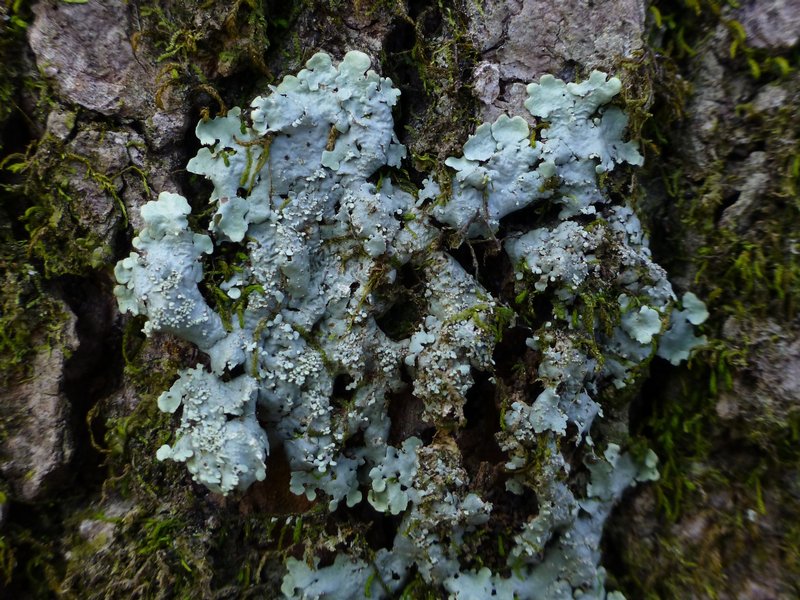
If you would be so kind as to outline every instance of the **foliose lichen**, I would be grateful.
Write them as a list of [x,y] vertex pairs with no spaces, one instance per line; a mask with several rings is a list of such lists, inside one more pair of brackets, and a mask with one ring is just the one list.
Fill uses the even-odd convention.
[[[158,398],[161,410],[182,413],[175,443],[158,449],[158,459],[185,462],[194,480],[223,495],[269,477],[269,445],[282,445],[291,469],[291,490],[312,500],[323,493],[330,510],[367,501],[375,510],[400,517],[394,544],[368,554],[358,549],[339,553],[331,566],[288,558],[282,591],[289,598],[353,598],[371,587],[372,598],[400,591],[412,572],[458,598],[518,598],[606,597],[598,546],[604,523],[615,502],[630,485],[658,477],[654,453],[634,456],[610,439],[596,446],[591,427],[603,413],[600,392],[625,387],[655,352],[676,363],[703,341],[692,330],[706,318],[701,301],[686,294],[681,311],[664,270],[653,262],[639,221],[630,206],[613,205],[597,177],[621,163],[642,164],[635,143],[621,139],[627,120],[620,108],[605,106],[620,91],[620,80],[595,71],[583,84],[565,83],[548,75],[528,87],[527,110],[548,124],[535,140],[525,119],[505,116],[477,128],[460,157],[451,157],[452,192],[445,195],[431,177],[415,194],[373,176],[380,168],[399,166],[406,152],[394,133],[392,111],[400,92],[369,68],[368,56],[350,51],[337,67],[326,53],[313,56],[304,69],[253,101],[247,114],[238,109],[199,123],[195,132],[204,146],[187,168],[213,182],[210,235],[193,232],[188,225],[189,203],[178,194],[164,193],[141,209],[145,226],[133,243],[136,251],[116,265],[120,310],[148,316],[144,332],[165,331],[190,341],[209,357],[209,366],[183,370],[171,389]],[[511,526],[512,547],[501,553],[506,564],[484,565],[470,553],[467,541],[490,529],[494,506],[477,492],[452,433],[465,425],[464,409],[477,372],[493,374],[493,352],[511,311],[441,246],[443,230],[450,227],[466,239],[492,239],[506,216],[531,205],[559,207],[558,216],[542,217],[533,229],[510,228],[501,245],[515,268],[517,296],[549,299],[552,310],[510,318],[528,329],[527,346],[538,357],[537,378],[544,388],[533,401],[522,396],[504,399],[496,439],[503,454],[507,495],[535,494],[526,517]],[[228,324],[201,293],[202,257],[233,243],[241,245],[240,261],[219,288],[238,309]],[[410,267],[424,283],[417,319],[407,336],[394,340],[378,323],[397,299],[398,278]],[[389,402],[401,392],[415,396],[435,434],[428,443],[414,436],[390,445]],[[591,308],[603,302],[606,318]]]

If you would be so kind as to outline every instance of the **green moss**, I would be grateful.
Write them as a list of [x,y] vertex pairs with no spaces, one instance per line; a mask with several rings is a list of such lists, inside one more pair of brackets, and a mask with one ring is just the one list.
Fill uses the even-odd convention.
[[35,354],[59,346],[64,348],[63,329],[67,319],[63,304],[51,296],[45,288],[46,283],[26,256],[25,244],[4,236],[0,241],[0,273],[3,273],[0,288],[0,388],[31,375],[32,359]]
[[123,223],[126,218],[124,205],[117,192],[118,181],[129,169],[116,173],[105,173],[95,170],[91,158],[68,152],[59,141],[46,135],[42,140],[30,145],[26,152],[9,155],[0,163],[0,167],[12,175],[14,182],[3,186],[11,207],[22,213],[20,219],[27,233],[27,254],[46,279],[67,275],[81,275],[108,263],[112,252],[105,240],[92,230],[92,225],[97,219],[76,195],[71,183],[76,175],[84,178],[105,193]]
[[[669,528],[659,531],[658,535],[646,537],[630,536],[625,538],[623,560],[628,566],[625,577],[619,578],[629,597],[646,598],[686,597],[704,594],[711,598],[724,597],[740,589],[741,581],[737,581],[742,573],[767,578],[770,572],[779,578],[773,582],[785,594],[797,593],[797,586],[791,587],[798,575],[796,529],[790,525],[783,529],[776,529],[770,524],[779,523],[791,524],[800,507],[792,494],[783,487],[796,476],[798,464],[794,463],[794,474],[783,471],[788,465],[764,465],[748,466],[747,457],[740,456],[744,463],[740,468],[731,468],[731,460],[720,462],[705,458],[703,470],[695,463],[692,488],[682,499],[683,514]],[[720,468],[708,467],[719,462]]]
[[[620,583],[630,597],[652,598],[681,597],[702,594],[715,599],[737,589],[731,580],[741,573],[759,573],[778,568],[783,574],[781,585],[796,579],[799,572],[792,528],[774,529],[770,524],[795,522],[800,509],[790,483],[800,472],[800,451],[793,428],[773,430],[772,452],[766,452],[762,441],[753,440],[752,431],[742,432],[742,437],[729,441],[732,425],[721,422],[716,410],[719,394],[730,391],[734,377],[747,367],[747,353],[723,340],[714,340],[705,350],[694,357],[688,370],[679,375],[678,384],[658,400],[642,431],[660,458],[661,479],[650,487],[660,527],[652,537],[616,533],[626,567]],[[747,428],[758,429],[751,421]]]
[[[775,528],[775,524],[797,523],[800,507],[789,483],[800,473],[797,414],[748,417],[747,422],[723,421],[716,410],[721,396],[740,392],[746,382],[756,335],[766,320],[788,325],[796,316],[798,299],[798,257],[792,244],[797,235],[799,149],[795,126],[800,115],[791,101],[775,109],[756,109],[755,103],[720,108],[718,134],[709,153],[717,159],[710,167],[699,165],[681,149],[687,135],[682,124],[692,91],[683,74],[695,72],[702,53],[715,51],[727,80],[745,87],[737,92],[752,98],[779,85],[790,99],[797,93],[797,49],[780,55],[749,48],[742,26],[731,19],[733,3],[710,0],[657,1],[650,6],[651,44],[656,49],[632,64],[634,80],[645,75],[650,79],[634,86],[654,94],[641,108],[655,117],[642,121],[641,132],[646,153],[646,176],[659,178],[669,216],[654,214],[654,253],[671,273],[688,274],[690,288],[707,303],[712,318],[702,328],[710,343],[682,371],[656,372],[661,389],[646,388],[645,414],[634,418],[635,433],[648,439],[660,460],[661,479],[639,493],[638,509],[627,509],[622,519],[611,526],[612,551],[622,564],[613,570],[624,593],[635,598],[725,597],[742,593],[742,577],[757,575],[789,596],[797,593],[798,553],[795,527]],[[729,210],[747,184],[743,156],[763,151],[768,178],[756,193],[757,199],[738,213]],[[648,536],[642,536],[640,527],[630,533],[628,518],[641,519],[652,509],[657,522],[647,519]],[[716,29],[728,34],[727,56],[720,56]],[[638,119],[630,120],[635,132]]]
[[[712,599],[736,591],[742,573],[761,573],[778,569],[778,586],[797,578],[797,548],[792,548],[791,529],[776,531],[758,524],[763,517],[766,523],[796,522],[800,507],[784,484],[800,471],[800,455],[796,443],[796,417],[778,418],[762,415],[745,423],[722,422],[716,410],[721,394],[730,394],[736,380],[742,380],[749,367],[750,333],[767,319],[789,322],[795,317],[798,298],[798,260],[790,242],[796,234],[797,210],[796,199],[798,142],[790,124],[798,118],[796,107],[786,106],[771,112],[757,113],[752,106],[743,106],[721,126],[731,135],[720,137],[715,153],[720,160],[704,173],[668,151],[673,138],[660,132],[654,139],[663,147],[664,187],[680,216],[674,240],[692,240],[691,252],[672,260],[672,267],[693,272],[692,289],[707,302],[712,317],[704,328],[711,342],[678,377],[678,384],[660,396],[639,432],[648,436],[661,460],[661,480],[651,488],[661,524],[654,536],[645,539],[621,536],[625,576],[621,579],[628,596],[647,598],[682,597],[704,595]],[[743,186],[735,153],[744,147],[766,153],[766,164],[777,165],[750,212],[742,215],[743,222],[720,220]],[[727,336],[722,326],[733,319],[741,331],[736,337]],[[733,71],[749,68],[736,58],[726,68]],[[685,48],[677,53],[682,61],[690,61],[692,54]],[[715,508],[709,508],[709,498],[717,498]]]
[[[702,236],[703,242],[697,250],[695,283],[703,287],[705,295],[713,308],[741,319],[759,319],[779,316],[791,320],[796,313],[800,300],[800,257],[794,245],[797,231],[795,225],[800,215],[800,207],[789,199],[798,183],[788,164],[771,184],[772,189],[764,189],[756,214],[750,217],[758,220],[749,227],[736,223],[720,225],[717,218],[727,196],[737,193],[734,186],[737,182],[725,174],[721,166],[705,178],[696,191],[676,190],[679,194],[691,195],[693,201],[680,200],[686,228]],[[790,161],[778,159],[780,148],[772,148],[777,160],[785,164]],[[799,144],[795,152],[800,152]]]
[[[3,562],[4,591],[11,597],[48,598],[57,592],[63,575],[63,562],[60,560],[57,543],[51,533],[53,517],[45,517],[36,529],[20,522],[10,521],[5,525],[0,546],[0,557]],[[42,507],[54,514],[58,512],[58,505]]]
[[[41,265],[40,256],[44,249],[44,230],[32,223],[42,221],[57,227],[62,225],[63,210],[53,208],[60,200],[53,201],[47,186],[28,187],[30,178],[40,178],[41,184],[54,173],[39,169],[33,158],[35,145],[28,154],[4,154],[4,141],[16,147],[25,136],[24,129],[28,123],[41,126],[52,101],[45,85],[37,76],[24,74],[24,61],[6,60],[0,67],[0,181],[0,195],[3,207],[0,211],[0,271],[2,279],[0,290],[0,388],[30,376],[31,359],[37,353],[62,344],[62,329],[67,317],[62,304],[52,296],[48,280],[51,273]],[[22,0],[4,0],[0,5],[0,54],[7,56],[19,55],[25,42],[25,32],[31,17],[29,2]],[[17,103],[23,93],[37,102],[34,111],[22,111]],[[15,223],[20,215],[28,219],[30,235],[26,236]],[[47,255],[66,254],[69,247],[50,247]],[[11,138],[4,140],[4,131],[13,124],[16,128]],[[70,236],[66,235],[59,240],[64,241]]]
[[466,10],[462,4],[452,6],[440,0],[424,8],[413,19],[405,9],[393,3],[397,24],[397,40],[382,58],[383,72],[399,85],[405,97],[411,100],[404,118],[407,135],[401,135],[401,141],[407,145],[415,168],[422,173],[434,173],[443,190],[449,187],[450,174],[444,168],[444,158],[457,154],[475,124],[476,103],[470,85],[472,69],[478,60],[478,53],[467,36]]
[[[304,6],[304,1],[286,2],[251,0],[237,0],[231,2],[192,0],[187,2],[170,1],[146,4],[139,9],[139,26],[132,39],[134,50],[146,46],[150,48],[160,66],[157,76],[159,85],[155,98],[157,104],[163,108],[168,95],[174,92],[191,95],[206,94],[217,103],[217,113],[224,114],[227,106],[214,82],[221,77],[228,77],[242,72],[255,73],[261,80],[272,81],[273,77],[266,63],[266,57],[274,39],[281,40]],[[234,98],[232,103],[241,103],[239,98]],[[207,108],[205,114],[211,115]]]
[[[16,55],[25,42],[25,33],[31,18],[29,3],[24,0],[3,0],[0,4],[0,56],[8,57]],[[17,106],[16,101],[17,93],[21,83],[21,66],[17,60],[3,60],[0,66],[0,154],[3,150],[3,130],[7,120],[17,111],[22,112]]]
[[153,512],[135,509],[119,518],[107,518],[100,515],[100,519],[114,524],[113,539],[88,542],[77,536],[72,541],[74,547],[61,588],[62,596],[69,598],[97,598],[133,595],[138,597],[165,598],[209,597],[212,572],[207,556],[208,544],[204,536],[197,535],[196,520],[185,513],[164,513],[157,510]]
[[700,47],[712,37],[716,28],[720,26],[727,31],[727,54],[735,70],[746,72],[755,80],[762,82],[785,79],[800,66],[800,50],[793,48],[782,55],[755,47],[749,44],[744,26],[734,18],[736,9],[741,5],[735,0],[660,0],[649,4],[649,15],[652,25],[652,44],[663,54],[681,61],[689,61],[697,55]]
[[[103,440],[92,440],[95,449],[105,456],[110,475],[104,484],[107,491],[113,491],[125,498],[144,498],[155,500],[168,497],[173,484],[185,481],[186,473],[171,462],[161,463],[155,457],[155,450],[170,441],[172,416],[159,410],[157,406],[157,396],[174,382],[179,369],[187,365],[186,357],[191,351],[186,344],[167,336],[145,337],[141,332],[144,318],[129,319],[124,328],[122,349],[125,362],[124,373],[136,395],[137,403],[131,412],[122,412],[103,402],[96,404],[87,414],[87,424],[90,432],[96,429],[103,431]],[[103,423],[101,427],[96,426],[97,422]]]
[[[719,392],[731,388],[734,377],[747,367],[748,331],[752,325],[770,318],[788,322],[794,318],[800,298],[800,259],[794,247],[800,208],[796,201],[800,171],[800,141],[792,124],[800,119],[798,107],[789,102],[780,107],[758,111],[751,105],[738,107],[734,114],[723,113],[728,136],[719,136],[714,152],[718,160],[702,170],[684,160],[679,152],[672,154],[669,145],[681,142],[671,137],[664,138],[660,166],[664,191],[673,204],[678,220],[670,224],[674,232],[666,245],[672,248],[686,247],[683,240],[691,240],[688,254],[666,258],[675,272],[688,271],[693,275],[692,288],[708,305],[712,318],[705,328],[711,339],[708,349],[692,365],[692,381],[686,384],[689,397],[681,400],[682,406],[671,407],[672,414],[657,415],[651,427],[665,436],[664,449],[670,455],[673,445],[667,440],[674,432],[667,425],[673,421],[681,423],[684,433],[701,442],[708,433],[695,425],[714,420],[713,406]],[[662,29],[664,49],[683,61],[690,57],[677,54],[673,33],[680,27],[678,4],[703,17],[684,38],[700,44],[700,32],[727,13],[722,3],[703,0],[668,4],[656,2],[656,28]],[[762,152],[768,181],[757,191],[758,198],[735,213],[740,190],[747,188],[747,170],[741,168],[741,158],[736,155],[743,150]],[[730,339],[723,334],[722,326],[729,317],[735,319],[743,330],[739,340]],[[670,121],[669,115],[679,115],[686,96],[672,95],[678,104],[666,114],[658,112],[655,121]],[[784,81],[783,86],[788,98],[797,92],[797,82]],[[736,72],[740,67],[734,62],[725,66],[728,72]],[[770,86],[761,85],[753,91],[770,91]],[[741,26],[732,25],[740,37],[742,33]],[[687,447],[683,438],[675,447]],[[685,16],[687,32],[692,19]]]
[[419,574],[416,574],[412,580],[405,586],[399,596],[400,600],[439,600],[442,596],[439,588],[426,583]]

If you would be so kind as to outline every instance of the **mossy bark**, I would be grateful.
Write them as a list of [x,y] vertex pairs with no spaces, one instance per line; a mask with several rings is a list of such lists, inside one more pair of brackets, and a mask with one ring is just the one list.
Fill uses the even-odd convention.
[[[0,298],[0,584],[11,597],[278,597],[284,558],[334,550],[334,536],[379,548],[397,523],[357,510],[333,513],[288,492],[288,466],[277,451],[270,458],[270,479],[241,497],[220,498],[193,484],[182,468],[156,461],[154,452],[170,435],[170,417],[158,411],[154,400],[182,368],[203,360],[192,347],[168,336],[142,337],[140,320],[119,315],[112,296],[113,264],[130,251],[130,239],[140,226],[138,208],[162,191],[180,191],[195,203],[198,226],[204,225],[207,188],[182,169],[197,147],[191,124],[246,102],[321,49],[338,58],[351,48],[365,51],[402,92],[396,123],[411,160],[393,177],[419,184],[425,172],[443,173],[443,158],[457,153],[476,124],[504,112],[520,114],[525,84],[546,72],[576,80],[598,67],[622,77],[631,130],[647,154],[644,171],[606,182],[613,193],[631,198],[650,228],[654,254],[680,290],[691,289],[709,304],[708,346],[684,369],[656,362],[630,409],[632,433],[660,454],[662,479],[627,496],[608,528],[604,562],[627,597],[793,597],[800,593],[800,388],[799,297],[800,51],[790,28],[765,29],[763,15],[775,9],[787,20],[800,13],[797,3],[764,0],[741,7],[713,0],[590,2],[499,0],[443,2],[348,0],[116,1],[4,0],[0,5],[0,265],[3,282]],[[459,249],[501,288],[510,268],[487,250]],[[486,451],[480,443],[464,443],[475,478],[492,487],[492,474],[481,470]],[[406,598],[440,597],[418,580],[409,583]],[[479,431],[489,437],[498,429],[498,413],[489,410]],[[607,411],[625,412],[628,397],[610,402]],[[517,346],[512,335],[497,347],[508,354]],[[507,364],[531,371],[535,366],[500,356]],[[21,452],[21,435],[42,452]],[[482,393],[502,393],[485,380]],[[535,373],[520,377],[535,389]],[[406,409],[396,419],[419,418]]]
[[653,3],[652,45],[667,76],[658,81],[663,91],[646,127],[660,154],[645,183],[650,202],[655,254],[681,287],[692,289],[707,301],[711,317],[705,327],[710,343],[683,371],[656,368],[634,408],[633,430],[649,438],[662,460],[662,480],[649,488],[637,490],[620,510],[609,530],[607,552],[618,561],[615,572],[633,597],[790,598],[800,593],[796,536],[800,515],[799,389],[797,380],[799,262],[793,243],[800,229],[798,183],[800,117],[797,32],[788,36],[776,22],[771,32],[763,29],[767,12],[800,9],[793,2],[757,2],[746,5],[701,0],[697,2]]

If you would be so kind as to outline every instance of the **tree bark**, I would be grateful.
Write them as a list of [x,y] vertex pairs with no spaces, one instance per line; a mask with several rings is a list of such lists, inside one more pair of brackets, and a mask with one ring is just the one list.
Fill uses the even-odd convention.
[[[115,263],[131,251],[131,238],[144,227],[139,209],[163,191],[181,192],[201,214],[210,188],[184,169],[199,147],[193,132],[196,122],[246,104],[322,50],[337,60],[358,49],[402,92],[395,113],[396,134],[409,151],[402,175],[421,188],[423,178],[461,150],[476,125],[509,113],[536,122],[523,107],[527,84],[548,73],[568,81],[584,80],[596,68],[622,79],[619,102],[630,116],[628,138],[638,140],[646,165],[627,174],[614,193],[627,194],[650,233],[653,258],[666,268],[678,294],[691,290],[706,302],[711,316],[702,329],[709,343],[681,368],[656,358],[633,396],[603,408],[637,442],[659,455],[661,479],[628,492],[607,524],[602,547],[608,588],[632,598],[792,598],[800,594],[800,325],[796,313],[800,298],[800,139],[800,2],[793,0],[572,1],[466,0],[428,4],[414,0],[178,1],[114,0],[7,2],[0,5],[0,356],[0,587],[10,597],[279,598],[285,559],[315,556],[330,564],[344,539],[377,550],[393,537],[398,522],[363,508],[334,511],[289,491],[290,467],[277,451],[270,458],[267,481],[238,496],[218,496],[192,482],[181,466],[155,460],[156,449],[168,440],[174,424],[155,402],[182,369],[203,359],[192,345],[166,334],[142,335],[143,319],[120,314],[113,293]],[[459,444],[473,480],[497,487],[482,440],[500,431],[500,415],[494,409],[477,415],[476,439]],[[397,431],[419,432],[421,405],[409,396],[392,415]],[[443,587],[410,577],[403,598],[444,597]],[[514,277],[508,266],[481,255],[484,280]],[[494,359],[512,366],[519,345],[509,330]],[[475,385],[485,395],[500,393],[488,379]],[[535,364],[525,364],[527,378],[536,381]]]

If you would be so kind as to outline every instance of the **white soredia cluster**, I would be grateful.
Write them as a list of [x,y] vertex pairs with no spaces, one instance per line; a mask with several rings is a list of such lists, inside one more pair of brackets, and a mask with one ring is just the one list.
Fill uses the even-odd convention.
[[[620,90],[620,81],[595,71],[583,84],[565,83],[548,75],[528,87],[527,109],[546,124],[535,139],[525,119],[505,116],[478,127],[459,158],[448,158],[449,176],[426,179],[422,190],[397,186],[378,169],[399,166],[406,153],[395,134],[392,111],[400,92],[371,69],[367,55],[350,51],[337,66],[327,54],[316,54],[296,76],[288,76],[244,113],[238,108],[199,123],[195,132],[204,146],[187,168],[213,182],[209,233],[195,233],[188,225],[189,202],[168,192],[141,208],[145,226],[133,242],[136,251],[115,266],[120,310],[147,316],[144,332],[164,331],[194,343],[209,361],[184,371],[158,402],[162,411],[181,414],[174,444],[158,448],[157,459],[184,462],[196,481],[223,495],[269,478],[269,445],[282,445],[289,462],[292,492],[326,500],[328,509],[365,503],[400,520],[393,543],[384,548],[353,547],[325,567],[311,554],[303,562],[289,557],[281,591],[290,598],[348,598],[393,596],[413,577],[443,588],[451,598],[619,598],[619,593],[606,594],[598,547],[605,519],[623,491],[636,482],[657,478],[654,454],[624,452],[625,439],[597,433],[603,413],[601,393],[626,387],[655,353],[676,364],[704,341],[693,332],[708,314],[694,294],[684,295],[681,311],[664,271],[652,261],[640,223],[630,207],[612,205],[597,177],[620,163],[643,163],[634,143],[621,140],[627,120],[621,109],[605,106]],[[468,394],[483,394],[476,402],[495,407],[498,486],[490,499],[465,461],[460,445]],[[502,249],[513,267],[511,300],[489,291],[443,247],[444,231],[473,245],[483,238],[489,246],[503,227]],[[528,375],[540,391],[525,395],[495,369],[496,345],[511,328],[527,332]],[[419,437],[393,425],[389,405],[411,401],[433,434]],[[531,205],[540,208],[535,228],[500,224],[504,217]],[[481,547],[498,547],[507,546],[492,563],[482,560]],[[215,271],[204,272],[203,255],[217,256]]]

